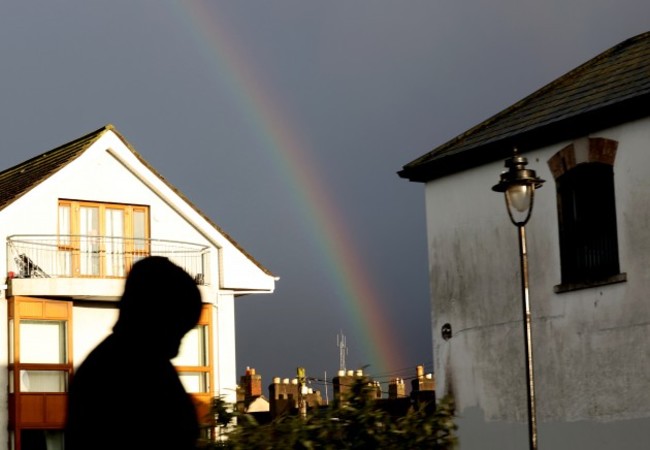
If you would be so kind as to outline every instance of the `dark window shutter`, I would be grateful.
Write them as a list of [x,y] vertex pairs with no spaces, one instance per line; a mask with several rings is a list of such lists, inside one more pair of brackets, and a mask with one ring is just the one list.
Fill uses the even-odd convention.
[[612,165],[594,162],[581,164],[568,171],[557,179],[562,284],[598,281],[618,273],[619,267],[613,170]]

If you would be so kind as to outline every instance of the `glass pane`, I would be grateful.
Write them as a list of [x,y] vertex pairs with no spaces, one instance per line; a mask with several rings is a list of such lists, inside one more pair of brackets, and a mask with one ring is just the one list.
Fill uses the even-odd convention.
[[20,370],[20,392],[67,392],[67,382],[68,376],[67,372],[51,370]]
[[207,252],[203,252],[201,256],[201,265],[199,269],[199,273],[202,274],[202,279],[203,283],[198,282],[197,284],[201,284],[210,285],[210,277],[209,279],[210,271],[209,265],[210,259],[210,254]]
[[71,251],[58,250],[58,254],[57,263],[58,264],[57,273],[62,276],[72,276],[72,255]]
[[199,367],[208,365],[207,352],[207,325],[197,325],[184,336],[177,357],[172,360],[173,364],[177,366],[190,366]]
[[22,320],[20,323],[20,363],[35,363],[58,364],[66,363],[67,358],[66,349],[66,322],[62,321],[48,321]]
[[10,369],[8,375],[9,391],[10,395],[12,393],[14,393],[14,371],[11,369]]
[[144,210],[133,210],[133,230],[134,246],[134,250],[139,252],[146,250],[146,218]]
[[70,244],[71,224],[71,209],[69,204],[60,204],[58,211],[59,241],[60,245],[66,245],[66,246]]
[[71,225],[71,208],[70,204],[60,204],[58,210],[58,216],[59,248],[57,256],[57,262],[58,266],[55,271],[58,275],[68,276],[72,276],[71,257],[71,252],[69,251],[71,244],[71,240],[70,236],[72,232]]
[[105,224],[106,236],[115,237],[123,237],[124,233],[124,211],[121,209],[107,208],[105,212]]
[[24,450],[64,450],[64,433],[60,430],[48,430],[24,429],[21,432],[21,448]]
[[506,191],[506,195],[509,200],[508,204],[516,209],[519,213],[526,213],[530,207],[531,203],[532,195],[532,187],[527,185],[519,184],[512,184]]
[[187,393],[202,393],[209,392],[208,373],[204,372],[180,372],[179,377]]
[[80,248],[81,252],[80,257],[81,275],[99,275],[99,207],[92,207],[82,206],[80,209],[80,232],[81,236]]
[[124,234],[124,210],[108,208],[105,211],[105,228],[106,240],[105,244],[106,266],[106,276],[123,276],[125,272],[124,259],[124,242],[123,238]]
[[46,436],[47,450],[64,450],[64,432],[60,430],[44,430],[45,436]]

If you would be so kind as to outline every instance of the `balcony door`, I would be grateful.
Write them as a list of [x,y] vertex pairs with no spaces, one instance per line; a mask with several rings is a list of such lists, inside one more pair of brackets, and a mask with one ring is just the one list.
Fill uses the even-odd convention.
[[91,277],[124,277],[132,264],[149,253],[149,225],[148,221],[149,211],[147,206],[99,203],[67,200],[59,200],[59,251],[62,255],[60,259],[66,271],[70,276]]

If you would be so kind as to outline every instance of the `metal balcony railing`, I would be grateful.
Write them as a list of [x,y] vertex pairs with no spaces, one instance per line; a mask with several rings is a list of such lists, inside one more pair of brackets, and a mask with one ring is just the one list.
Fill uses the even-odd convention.
[[164,256],[185,270],[201,285],[206,284],[208,246],[193,243],[155,239],[140,239],[104,236],[72,235],[14,235],[7,238],[7,268],[9,278],[124,278],[134,262],[147,256]]

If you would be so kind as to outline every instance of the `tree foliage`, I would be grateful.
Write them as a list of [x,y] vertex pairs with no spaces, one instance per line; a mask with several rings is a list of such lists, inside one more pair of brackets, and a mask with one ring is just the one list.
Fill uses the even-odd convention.
[[209,443],[207,449],[246,450],[290,449],[303,450],[412,449],[452,450],[456,448],[457,439],[455,434],[456,426],[453,420],[453,400],[444,397],[433,409],[430,404],[414,406],[404,415],[395,418],[380,408],[367,392],[367,384],[359,382],[352,387],[347,397],[331,406],[313,411],[305,417],[297,415],[284,415],[266,424],[260,424],[250,415],[237,412],[220,399],[215,399],[213,413],[219,436]]

